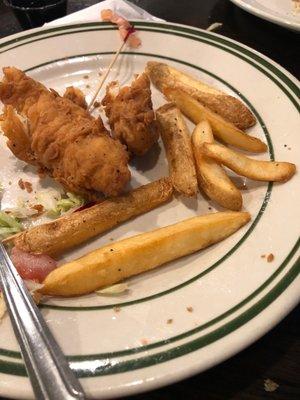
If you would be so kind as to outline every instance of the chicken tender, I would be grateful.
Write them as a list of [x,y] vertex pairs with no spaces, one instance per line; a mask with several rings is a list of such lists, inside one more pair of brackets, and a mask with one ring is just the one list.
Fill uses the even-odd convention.
[[[27,76],[24,72],[12,67],[3,68],[4,77],[0,85],[0,99],[6,106],[6,110],[2,116],[4,129],[4,133],[8,138],[8,146],[15,156],[37,166],[63,185],[66,189],[90,198],[100,192],[107,196],[114,196],[120,194],[130,179],[130,172],[128,168],[128,154],[125,148],[118,140],[111,138],[104,127],[101,118],[95,119],[84,109],[69,99],[58,95],[55,91],[50,91],[43,85]],[[9,126],[12,116],[11,107],[28,120],[28,132],[23,132],[26,137],[21,138],[21,130],[16,131]],[[21,140],[26,144],[26,153],[24,157],[19,152]],[[16,126],[16,121],[11,125]]]
[[114,137],[118,139],[125,144],[130,152],[136,155],[142,155],[146,153],[158,139],[158,132],[155,119],[155,115],[152,106],[150,84],[150,80],[144,72],[136,78],[130,86],[126,86],[120,89],[118,87],[117,82],[113,82],[107,86],[106,95],[101,103],[105,106],[106,117],[108,117],[110,126],[112,130]]

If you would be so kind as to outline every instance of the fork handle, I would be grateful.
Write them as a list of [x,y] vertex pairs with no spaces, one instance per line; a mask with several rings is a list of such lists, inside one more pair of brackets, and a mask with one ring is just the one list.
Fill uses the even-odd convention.
[[4,297],[16,337],[19,343],[22,354],[35,396],[39,400],[64,400],[83,399],[85,398],[83,390],[78,380],[72,372],[66,359],[44,320],[39,310],[28,291],[23,281],[18,274],[3,245],[0,242],[0,275]]

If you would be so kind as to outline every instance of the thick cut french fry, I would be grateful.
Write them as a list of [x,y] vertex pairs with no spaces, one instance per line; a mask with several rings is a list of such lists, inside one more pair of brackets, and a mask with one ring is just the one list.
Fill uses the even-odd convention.
[[207,195],[210,198],[220,205],[231,210],[237,211],[241,209],[242,205],[242,196],[240,191],[236,187],[227,175],[222,166],[204,155],[202,151],[202,145],[205,143],[214,143],[214,140],[211,128],[208,121],[201,121],[195,128],[192,135],[192,142],[198,180],[199,186]]
[[209,157],[226,166],[238,174],[254,180],[263,181],[281,181],[283,182],[288,180],[296,173],[296,167],[294,164],[286,162],[268,161],[255,160],[222,145],[205,143],[202,147],[204,154]]
[[166,88],[170,87],[180,89],[186,92],[212,111],[223,117],[226,120],[232,123],[237,127],[241,129],[246,129],[255,124],[256,120],[254,116],[248,108],[238,99],[212,87],[197,79],[164,63],[151,61],[147,63],[146,71],[152,82],[160,91],[164,92]]
[[81,211],[70,214],[51,222],[32,228],[6,240],[6,243],[12,242],[16,246],[24,251],[31,253],[41,253],[51,255],[56,255],[63,252],[92,238],[133,217],[144,213],[156,207],[170,199],[173,192],[173,188],[169,178],[164,178],[140,187],[122,196],[110,199]]
[[221,212],[192,218],[170,226],[132,237],[108,245],[72,262],[66,264],[52,271],[46,278],[40,291],[46,295],[69,296],[80,295],[92,292],[100,288],[114,284],[126,278],[152,269],[183,256],[190,254],[217,242],[231,235],[250,220],[250,213],[240,212]]
[[203,105],[198,101],[184,91],[176,89],[165,89],[165,95],[169,100],[174,102],[181,111],[193,122],[197,124],[203,120],[208,120],[216,137],[231,145],[250,152],[265,152],[267,148],[266,144],[259,139],[246,134],[231,123],[227,121]]
[[186,124],[180,111],[174,104],[168,103],[158,109],[156,115],[160,130],[161,135],[164,145],[169,166],[169,172],[175,190],[186,196],[196,196],[197,192],[197,179],[191,143],[191,138],[187,128]]

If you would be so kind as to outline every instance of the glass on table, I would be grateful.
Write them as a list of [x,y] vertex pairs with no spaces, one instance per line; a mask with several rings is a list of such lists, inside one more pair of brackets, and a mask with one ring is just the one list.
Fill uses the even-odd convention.
[[5,4],[12,9],[20,24],[23,29],[28,29],[36,27],[41,26],[45,23],[61,17],[66,15],[67,5],[67,0],[4,0]]

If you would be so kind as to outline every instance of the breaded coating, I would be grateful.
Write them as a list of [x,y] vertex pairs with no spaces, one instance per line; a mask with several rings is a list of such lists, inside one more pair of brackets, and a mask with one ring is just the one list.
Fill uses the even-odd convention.
[[150,84],[150,80],[144,72],[136,78],[130,86],[126,86],[120,89],[117,87],[117,83],[113,82],[107,86],[106,95],[102,102],[105,107],[105,111],[109,121],[114,137],[118,139],[125,144],[130,152],[136,155],[143,155],[149,150],[158,139],[158,132],[155,119],[155,115],[152,106]]
[[[7,128],[12,114],[9,107],[7,107],[3,117],[2,125],[6,127],[4,132],[8,139],[8,145],[11,151],[19,158],[31,163],[39,167],[69,190],[89,198],[100,192],[107,196],[115,196],[122,192],[125,186],[130,179],[130,172],[128,168],[128,155],[124,146],[117,140],[111,138],[104,127],[101,119],[95,119],[85,110],[67,98],[61,97],[54,91],[50,91],[43,85],[27,76],[24,72],[12,67],[3,68],[4,77],[0,85],[0,100],[7,106],[13,107],[21,115],[28,119],[28,132],[23,140],[27,143],[26,153],[31,155],[23,158],[19,151],[20,145],[20,131],[16,133],[11,129]],[[28,140],[30,145],[28,149]]]
[[68,99],[72,101],[72,102],[85,109],[87,109],[87,105],[84,94],[83,93],[79,88],[76,88],[72,86],[68,86],[70,87],[67,87],[63,96],[63,97]]

